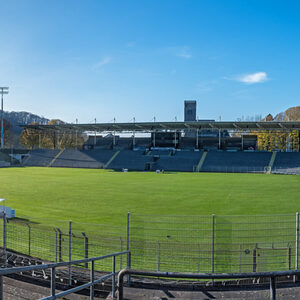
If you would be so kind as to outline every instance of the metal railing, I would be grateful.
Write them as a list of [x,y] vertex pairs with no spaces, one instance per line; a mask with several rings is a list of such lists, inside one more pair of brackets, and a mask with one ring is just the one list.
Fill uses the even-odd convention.
[[[299,263],[299,214],[275,215],[257,215],[225,216],[213,215],[199,216],[143,215],[128,212],[127,219],[127,226],[91,224],[54,220],[55,227],[44,224],[50,220],[38,219],[19,219],[0,222],[0,232],[4,230],[0,237],[0,242],[3,246],[3,254],[5,258],[10,250],[38,259],[54,262],[60,262],[99,256],[126,250],[130,250],[132,254],[132,268],[153,271],[162,271],[204,273],[231,273],[274,271],[282,271],[298,269]],[[108,272],[112,266],[104,260],[101,264],[97,263],[96,267]],[[117,261],[117,267],[122,270],[126,265],[126,259],[120,257]],[[9,256],[4,262],[12,263],[16,266]]]
[[[124,251],[122,252],[114,253],[98,257],[84,259],[65,262],[54,263],[21,267],[10,268],[0,269],[0,300],[3,300],[3,276],[17,273],[29,271],[51,269],[51,296],[42,298],[41,300],[50,300],[60,298],[69,294],[74,293],[87,288],[90,288],[90,299],[93,300],[94,298],[94,285],[104,281],[112,277],[112,294],[115,298],[116,286],[115,284],[116,280],[116,276],[119,272],[118,270],[116,273],[116,257],[126,254],[129,262],[128,267],[130,267],[130,251]],[[76,265],[91,262],[90,275],[90,282],[77,286],[61,292],[56,293],[56,269],[60,267]],[[103,260],[112,257],[112,272],[108,274],[104,275],[97,279],[95,279],[95,261]]]
[[281,271],[275,272],[261,272],[239,273],[224,273],[220,274],[210,273],[188,273],[166,272],[160,272],[156,271],[154,272],[148,271],[144,271],[129,269],[124,269],[119,272],[118,277],[118,300],[123,300],[124,298],[123,284],[125,274],[126,276],[135,275],[148,277],[165,278],[190,279],[212,279],[210,280],[219,279],[231,279],[254,278],[270,278],[270,300],[276,300],[276,277],[283,276],[300,276],[300,270]]

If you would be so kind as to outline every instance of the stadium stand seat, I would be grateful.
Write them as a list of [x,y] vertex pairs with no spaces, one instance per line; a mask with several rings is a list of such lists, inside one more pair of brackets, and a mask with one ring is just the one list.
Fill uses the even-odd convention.
[[293,174],[300,174],[300,152],[278,152],[275,159],[272,171],[272,173]]
[[27,166],[38,166],[45,167],[49,165],[50,163],[60,151],[61,150],[55,149],[38,149],[36,150],[32,150],[30,153],[28,158],[26,160],[25,158],[24,165]]
[[137,151],[125,150],[121,150],[120,152],[107,168],[118,170],[126,169],[130,170],[141,171],[143,171],[146,169],[146,163],[147,163],[151,162],[152,158],[152,156],[150,156],[144,155],[144,151],[139,150]]
[[207,172],[264,172],[266,166],[268,166],[271,158],[272,154],[271,152],[237,152],[215,151],[209,151],[207,156],[202,167],[202,171]]
[[53,162],[52,167],[62,167],[81,168],[101,168],[104,166],[100,162],[96,160],[82,151],[69,149],[65,149],[57,159]]
[[201,158],[203,152],[197,151],[178,151],[174,154],[176,155],[168,156],[161,156],[157,161],[152,167],[152,170],[156,170],[156,169],[168,171],[175,171],[190,172],[194,171]]

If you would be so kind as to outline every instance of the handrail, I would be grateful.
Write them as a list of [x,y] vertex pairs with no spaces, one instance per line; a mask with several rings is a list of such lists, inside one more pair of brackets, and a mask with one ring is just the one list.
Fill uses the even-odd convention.
[[125,275],[134,275],[154,277],[173,278],[198,279],[224,279],[247,278],[254,278],[263,277],[270,278],[270,300],[276,300],[276,277],[283,276],[300,276],[300,270],[279,271],[269,272],[260,272],[238,273],[187,273],[169,272],[149,271],[135,270],[127,268],[120,271],[118,275],[118,300],[123,300],[123,283]]
[[121,255],[128,254],[131,252],[129,251],[124,251],[122,252],[118,252],[102,256],[71,261],[66,262],[50,263],[48,264],[34,265],[22,267],[17,267],[0,269],[0,276],[23,272],[28,271],[34,270],[38,270],[52,268],[56,268],[66,266],[79,264],[94,261],[100,260],[111,257],[116,256],[114,257]]
[[[51,263],[47,264],[33,265],[29,266],[0,269],[0,300],[3,300],[3,276],[27,271],[38,270],[51,269],[51,296],[41,298],[41,300],[50,300],[60,298],[67,295],[81,290],[90,287],[90,300],[94,299],[94,285],[103,281],[109,278],[113,277],[112,284],[112,292],[115,297],[115,277],[120,271],[115,272],[116,258],[118,256],[127,254],[129,258],[127,259],[130,263],[130,251],[126,251],[118,252],[102,256],[95,257],[65,262]],[[56,279],[55,281],[56,268],[84,263],[89,263],[87,262],[91,262],[90,282],[74,287],[62,292],[56,293]],[[94,277],[94,265],[95,261],[102,260],[111,257],[113,258],[112,271],[111,273],[104,275],[99,278],[95,280]]]

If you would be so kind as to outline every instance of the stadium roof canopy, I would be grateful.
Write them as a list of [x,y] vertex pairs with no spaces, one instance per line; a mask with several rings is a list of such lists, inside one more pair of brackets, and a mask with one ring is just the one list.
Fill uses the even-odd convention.
[[67,124],[69,123],[53,125],[19,125],[26,129],[32,129],[40,131],[82,131],[80,132],[93,131],[101,132],[108,131],[127,132],[138,131],[143,132],[173,130],[183,130],[192,129],[199,130],[204,129],[225,130],[223,129],[243,131],[258,130],[300,130],[300,121],[281,122],[275,121],[252,122],[244,121],[240,122],[234,121],[213,121],[210,120],[206,121],[180,122],[146,122],[124,123],[112,123],[78,124]]

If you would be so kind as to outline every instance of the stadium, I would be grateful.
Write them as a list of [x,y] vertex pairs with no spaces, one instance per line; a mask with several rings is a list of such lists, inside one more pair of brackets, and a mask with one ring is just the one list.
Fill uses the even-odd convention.
[[[33,125],[22,125],[24,130],[37,137],[37,150],[4,149],[1,153],[3,159],[1,173],[2,193],[5,197],[2,231],[2,263],[5,268],[2,274],[20,280],[51,287],[51,300],[78,291],[96,298],[116,297],[123,299],[151,298],[149,291],[185,298],[205,299],[205,293],[214,293],[211,297],[249,297],[252,293],[257,300],[266,292],[272,300],[276,298],[276,286],[281,288],[285,298],[297,294],[299,243],[299,214],[295,211],[299,195],[300,156],[299,147],[300,121],[232,121],[196,120],[196,101],[185,101],[184,122],[154,122]],[[279,149],[270,140],[270,134],[275,139],[280,134],[286,136],[285,149]],[[61,140],[68,135],[75,139],[75,146],[66,149]],[[42,147],[44,138],[50,136],[53,140],[53,150]],[[263,132],[265,140],[262,150],[258,149],[258,138]],[[291,137],[291,132],[298,134],[296,139]],[[270,284],[270,292],[263,291]],[[77,143],[83,135],[82,144]],[[17,189],[11,189],[12,184],[16,185]],[[283,289],[293,285],[293,289]],[[13,214],[8,207],[14,208]],[[89,268],[93,275],[89,277]]]

